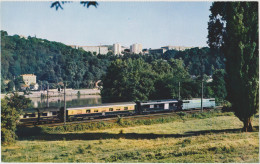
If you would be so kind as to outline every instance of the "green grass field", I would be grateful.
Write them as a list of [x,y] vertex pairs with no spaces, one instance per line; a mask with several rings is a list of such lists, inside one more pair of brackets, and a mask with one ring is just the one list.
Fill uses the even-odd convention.
[[108,128],[102,128],[98,130],[86,130],[67,132],[59,132],[56,130],[41,133],[41,135],[29,136],[21,138],[13,145],[9,146],[2,146],[2,162],[95,162],[101,163],[106,162],[114,162],[118,163],[129,162],[150,162],[193,163],[197,162],[202,163],[211,163],[216,162],[220,163],[227,162],[237,163],[244,162],[259,162],[259,122],[258,115],[254,118],[253,123],[257,130],[255,132],[241,133],[242,123],[234,115],[230,114],[201,118],[171,119],[162,123],[155,122],[150,125],[116,126],[111,126]]

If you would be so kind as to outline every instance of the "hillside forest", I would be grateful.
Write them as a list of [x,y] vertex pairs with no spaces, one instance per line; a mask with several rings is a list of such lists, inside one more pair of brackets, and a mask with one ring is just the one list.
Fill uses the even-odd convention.
[[[183,51],[170,50],[162,54],[148,54],[148,55],[124,53],[124,55],[115,55],[111,52],[105,55],[97,54],[85,51],[81,49],[75,49],[62,43],[55,42],[44,39],[33,37],[23,38],[18,35],[11,36],[5,31],[1,31],[1,91],[4,92],[12,91],[13,86],[18,89],[22,82],[20,74],[35,74],[37,77],[37,82],[44,90],[48,84],[50,88],[58,88],[62,82],[66,81],[69,88],[91,88],[95,87],[95,83],[101,80],[100,86],[102,86],[102,98],[104,102],[125,101],[171,98],[178,98],[178,90],[179,82],[181,87],[180,98],[189,98],[200,97],[201,87],[201,80],[204,80],[204,91],[205,97],[214,97],[221,100],[225,99],[226,94],[224,77],[225,73],[224,56],[217,52],[211,50],[207,47],[199,48],[194,48]],[[7,85],[3,82],[7,80],[11,81]],[[207,81],[212,77],[214,81]]]

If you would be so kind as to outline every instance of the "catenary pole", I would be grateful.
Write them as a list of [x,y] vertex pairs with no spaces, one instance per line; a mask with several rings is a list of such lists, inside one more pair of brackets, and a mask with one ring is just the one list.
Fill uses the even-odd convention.
[[47,107],[49,107],[49,100],[48,102],[49,94],[49,84],[47,84]]
[[178,98],[180,101],[180,81],[179,84],[179,91]]
[[66,123],[66,81],[64,84],[64,126]]
[[201,86],[201,112],[203,112],[203,81],[202,79]]

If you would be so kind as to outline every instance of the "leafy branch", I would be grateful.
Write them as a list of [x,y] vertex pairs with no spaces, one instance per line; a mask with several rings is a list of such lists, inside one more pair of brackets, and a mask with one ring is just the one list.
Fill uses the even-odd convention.
[[[56,1],[51,4],[51,8],[55,7],[57,11],[59,8],[63,10],[63,5],[67,3],[71,3],[73,1]],[[97,8],[98,4],[96,1],[80,1],[80,5],[81,4],[85,7],[90,8],[88,7],[93,6]]]

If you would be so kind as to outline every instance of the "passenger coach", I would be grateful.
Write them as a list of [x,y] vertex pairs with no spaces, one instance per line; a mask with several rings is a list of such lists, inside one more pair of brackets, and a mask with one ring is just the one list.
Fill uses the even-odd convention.
[[92,118],[109,116],[126,115],[130,115],[135,113],[135,105],[137,105],[133,102],[122,102],[118,103],[112,103],[93,105],[81,107],[73,107],[67,108],[67,119],[72,121],[76,119],[88,119]]

